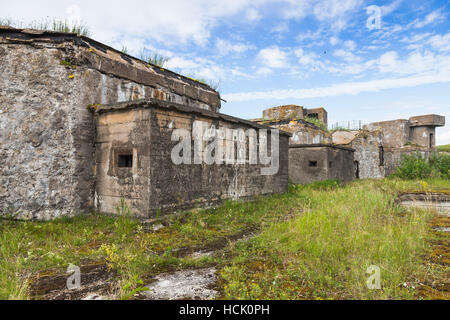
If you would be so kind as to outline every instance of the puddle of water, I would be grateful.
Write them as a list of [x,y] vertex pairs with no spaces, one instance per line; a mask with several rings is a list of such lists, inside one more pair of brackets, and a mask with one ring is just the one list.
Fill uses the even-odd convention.
[[156,281],[147,286],[149,290],[141,293],[149,300],[210,300],[217,296],[218,292],[216,290],[212,289],[217,279],[215,274],[216,270],[215,268],[205,268],[207,269],[190,270],[186,270],[173,273],[162,274],[155,277]]
[[450,227],[434,227],[433,229],[436,231],[441,232],[450,232]]

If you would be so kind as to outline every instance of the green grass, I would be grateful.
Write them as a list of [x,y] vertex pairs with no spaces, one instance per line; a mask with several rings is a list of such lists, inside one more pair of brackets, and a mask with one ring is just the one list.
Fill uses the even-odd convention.
[[169,61],[169,57],[167,57],[159,53],[150,51],[144,48],[140,51],[139,55],[139,59],[145,61],[150,64],[163,68],[168,61]]
[[450,144],[446,144],[448,145],[442,145],[437,147],[437,150],[441,152],[450,152]]
[[[292,221],[271,225],[258,236],[247,242],[236,245],[231,251],[231,263],[221,270],[223,298],[230,299],[410,299],[415,297],[416,293],[413,289],[401,287],[402,283],[417,283],[431,271],[421,258],[430,249],[427,241],[430,231],[427,222],[433,214],[422,210],[414,210],[408,213],[394,203],[395,196],[399,191],[414,190],[432,190],[444,187],[449,190],[450,184],[449,180],[438,180],[426,182],[407,182],[395,179],[378,181],[370,180],[353,182],[344,187],[332,188],[324,188],[323,183],[296,187],[290,192],[310,204],[311,209]],[[366,286],[366,270],[371,264],[381,267],[381,290],[368,290]]]
[[[323,298],[411,298],[413,294],[410,290],[399,287],[400,283],[411,281],[426,272],[421,256],[426,251],[427,221],[429,213],[418,210],[406,215],[394,202],[395,194],[400,191],[450,189],[448,180],[407,181],[392,179],[357,181],[341,187],[337,182],[323,182],[305,186],[290,186],[289,193],[258,198],[249,202],[226,202],[223,206],[204,210],[197,209],[166,218],[170,224],[157,232],[129,217],[127,207],[118,205],[118,217],[108,217],[96,213],[46,222],[0,220],[0,299],[31,299],[28,286],[38,272],[57,269],[63,274],[70,263],[79,265],[83,259],[103,262],[116,271],[115,286],[118,298],[127,298],[140,289],[146,280],[159,273],[179,269],[215,265],[219,270],[223,298],[272,298],[276,299]],[[365,287],[366,269],[371,263],[381,267],[383,290],[368,291]],[[217,248],[224,245],[224,255],[196,259],[176,254],[184,250],[205,247]],[[257,237],[236,243],[226,240],[249,230],[260,232]],[[284,223],[278,220],[286,215],[295,216],[293,220]]]

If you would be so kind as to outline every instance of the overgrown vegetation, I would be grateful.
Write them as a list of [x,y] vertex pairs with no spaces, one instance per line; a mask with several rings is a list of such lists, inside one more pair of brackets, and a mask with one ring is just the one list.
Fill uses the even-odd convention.
[[[306,186],[291,185],[287,194],[260,197],[250,202],[226,202],[223,206],[202,210],[196,209],[168,218],[165,228],[157,231],[133,218],[124,202],[117,203],[117,217],[110,217],[94,213],[73,218],[64,218],[46,222],[0,220],[0,299],[31,299],[28,287],[37,272],[57,269],[63,274],[70,263],[78,265],[85,259],[103,262],[117,273],[115,280],[115,293],[117,298],[129,298],[145,288],[146,281],[160,272],[213,265],[219,270],[222,299],[244,299],[355,298],[412,298],[415,293],[411,286],[405,287],[399,284],[417,282],[431,267],[423,263],[423,255],[427,250],[429,212],[414,210],[407,214],[394,202],[397,192],[415,190],[450,189],[449,179],[419,181],[392,179],[358,181],[342,186],[336,181],[321,182]],[[367,290],[365,269],[373,263],[382,269],[382,290]],[[186,254],[199,248],[222,249],[221,255],[194,258]],[[231,238],[250,233],[260,233],[251,239],[230,243]],[[441,271],[432,269],[433,273],[441,275]]]
[[26,24],[22,22],[6,18],[0,18],[0,26],[5,26],[17,28],[27,28],[31,29],[51,31],[58,32],[66,32],[89,37],[91,33],[88,27],[82,24],[78,25],[74,25],[70,24],[67,20],[57,20],[59,19],[49,20],[33,21],[33,22]]
[[437,150],[440,152],[449,152],[450,154],[450,144],[446,144],[448,145],[442,145],[437,147]]
[[138,58],[150,64],[163,68],[168,61],[169,61],[169,57],[163,55],[159,53],[148,50],[144,48],[140,51]]
[[418,179],[437,178],[450,179],[450,155],[434,153],[428,159],[420,153],[417,153],[409,155],[403,155],[401,165],[395,170],[394,176],[404,179]]
[[320,120],[316,118],[312,117],[306,117],[305,120],[306,121],[312,124],[325,131],[328,131],[327,125]]

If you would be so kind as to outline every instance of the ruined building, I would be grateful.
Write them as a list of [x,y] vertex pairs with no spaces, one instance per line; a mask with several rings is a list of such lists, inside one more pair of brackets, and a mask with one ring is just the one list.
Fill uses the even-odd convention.
[[263,111],[263,118],[251,120],[261,124],[268,125],[275,128],[292,133],[289,146],[289,177],[293,183],[309,183],[315,181],[335,179],[343,181],[351,181],[354,177],[354,149],[342,146],[336,146],[331,143],[332,139],[331,134],[326,130],[327,122],[327,111],[323,108],[307,109],[301,106],[290,105],[271,108]]
[[[1,215],[12,214],[20,218],[50,219],[56,217],[87,212],[92,208],[112,214],[120,200],[124,199],[133,214],[142,217],[150,217],[158,211],[169,211],[215,203],[224,199],[246,198],[256,195],[287,191],[288,179],[288,133],[279,132],[279,156],[276,170],[269,175],[264,175],[260,172],[271,164],[254,161],[250,140],[254,132],[268,127],[219,113],[221,102],[219,94],[207,85],[132,57],[89,38],[73,34],[6,28],[0,28],[0,211]],[[208,139],[203,139],[206,133],[214,135],[222,135],[223,146],[233,156],[237,153],[241,162],[225,161],[207,165],[203,160]],[[171,153],[181,140],[187,143],[188,148],[182,150],[183,160],[193,158],[194,162],[175,164]],[[270,129],[264,139],[268,141],[267,154],[273,156],[270,146],[272,139]],[[177,129],[186,135],[174,140],[174,133]]]
[[[371,123],[364,126],[359,130],[336,130],[331,133],[327,130],[327,113],[324,108],[312,109],[307,109],[301,106],[289,105],[271,108],[264,111],[263,118],[251,120],[258,123],[271,126],[291,133],[289,149],[289,177],[295,183],[303,183],[331,179],[338,179],[342,181],[349,181],[353,179],[382,178],[393,173],[400,164],[403,155],[418,152],[427,157],[435,150],[435,129],[445,125],[445,117],[437,115],[427,115],[412,117],[408,120],[404,119]],[[323,125],[319,124],[316,120],[320,120]]]
[[406,154],[419,153],[427,157],[435,150],[436,127],[440,127],[445,125],[445,117],[437,115],[423,115],[409,118],[409,120],[403,119],[371,123],[364,126],[362,130],[352,131],[337,131],[333,133],[333,143],[355,149],[355,154],[356,178],[379,178],[387,176],[394,172],[401,162],[402,156]]

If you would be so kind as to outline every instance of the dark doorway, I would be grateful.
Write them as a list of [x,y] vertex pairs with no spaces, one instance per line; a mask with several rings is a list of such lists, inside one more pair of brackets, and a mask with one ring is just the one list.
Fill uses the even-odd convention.
[[432,148],[434,145],[434,137],[433,133],[430,133],[429,140],[429,148]]
[[385,163],[384,156],[384,148],[385,147],[381,146],[379,148],[379,164],[380,166],[384,166],[384,161]]
[[358,161],[354,161],[354,162],[355,178],[358,179],[360,178],[360,174],[359,163]]

